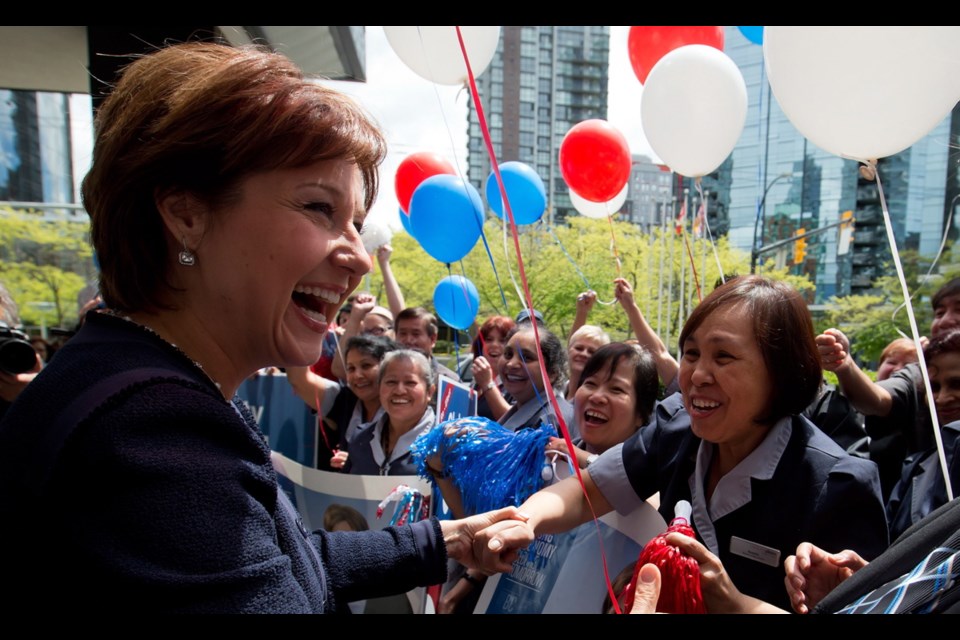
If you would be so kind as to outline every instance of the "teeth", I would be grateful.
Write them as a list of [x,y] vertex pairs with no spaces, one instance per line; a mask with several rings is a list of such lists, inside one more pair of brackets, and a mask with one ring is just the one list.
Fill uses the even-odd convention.
[[528,379],[524,376],[520,376],[507,374],[506,379],[511,381],[514,382],[523,382],[527,380]]
[[295,288],[295,292],[302,294],[311,295],[319,298],[327,303],[333,303],[335,304],[339,302],[340,296],[337,292],[316,287],[297,285]]
[[324,313],[317,312],[305,307],[299,306],[299,310],[312,319],[318,322],[322,323],[326,323],[328,321]]
[[704,400],[693,400],[691,405],[698,409],[712,409],[716,408],[720,406],[719,402],[708,401]]
[[590,410],[584,412],[584,417],[589,420],[596,422],[606,422],[608,418],[604,415]]
[[410,400],[408,399],[396,398],[391,400],[392,405],[393,404],[409,404]]

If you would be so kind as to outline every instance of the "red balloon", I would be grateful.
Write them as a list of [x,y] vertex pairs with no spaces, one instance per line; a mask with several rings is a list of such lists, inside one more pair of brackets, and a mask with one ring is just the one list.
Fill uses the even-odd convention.
[[724,32],[722,26],[631,26],[628,37],[628,52],[633,70],[641,83],[645,83],[648,75],[652,68],[664,55],[677,48],[692,44],[701,44],[714,47],[722,51],[724,44]]
[[419,152],[408,155],[398,166],[395,179],[395,188],[398,201],[403,213],[409,214],[409,206],[414,190],[427,178],[441,174],[456,175],[455,169],[447,160],[437,153],[429,152]]
[[581,197],[592,202],[608,202],[619,194],[629,179],[632,160],[628,142],[621,132],[605,120],[593,119],[581,122],[570,129],[562,141],[559,152],[561,174],[569,187]]

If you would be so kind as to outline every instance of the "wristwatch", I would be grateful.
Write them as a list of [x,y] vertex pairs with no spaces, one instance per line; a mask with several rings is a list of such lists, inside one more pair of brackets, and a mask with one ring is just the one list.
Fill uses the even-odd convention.
[[479,395],[483,395],[488,391],[496,387],[496,386],[495,382],[491,381],[481,388]]
[[599,454],[592,454],[587,457],[585,468],[588,467],[595,461],[599,458]]

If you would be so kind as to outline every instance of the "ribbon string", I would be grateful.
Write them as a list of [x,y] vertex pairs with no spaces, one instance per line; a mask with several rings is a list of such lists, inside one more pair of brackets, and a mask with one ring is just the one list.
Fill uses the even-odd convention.
[[[519,242],[519,236],[512,210],[502,177],[473,72],[468,56],[460,27],[456,25],[456,31],[467,73],[471,93],[474,101],[478,119],[496,180],[500,191],[505,213],[504,220],[509,219],[509,225],[515,248],[519,274],[524,289],[522,299],[526,301],[527,308],[532,315],[534,309],[526,275]],[[532,325],[535,337],[540,370],[549,399],[561,434],[570,452],[574,446],[564,419],[559,409],[552,383],[546,371],[544,359],[540,345],[538,323],[534,321]],[[590,500],[578,465],[572,465],[584,496],[595,522],[598,518]],[[603,552],[601,537],[600,542],[604,576],[612,602],[617,603],[616,595],[613,591],[607,568],[606,558]]]
[[948,501],[952,501],[954,496],[940,430],[940,425],[936,411],[936,407],[922,344],[916,320],[909,290],[903,270],[887,205],[879,174],[874,161],[864,163],[873,173],[878,189],[883,217],[889,245],[902,291],[910,326],[918,357],[918,362],[924,383],[928,408],[932,423],[933,431],[945,484]]

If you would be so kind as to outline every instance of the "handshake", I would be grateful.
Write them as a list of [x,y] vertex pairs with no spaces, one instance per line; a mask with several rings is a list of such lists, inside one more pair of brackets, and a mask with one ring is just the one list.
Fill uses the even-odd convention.
[[[475,569],[487,575],[510,572],[520,550],[532,543],[536,535],[530,517],[515,507],[507,507],[457,520],[440,521],[440,525],[448,555],[468,568]],[[660,591],[661,579],[659,570],[652,563],[642,567],[637,581],[635,595],[630,613],[654,613]]]

